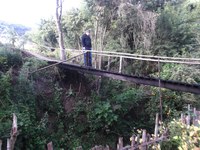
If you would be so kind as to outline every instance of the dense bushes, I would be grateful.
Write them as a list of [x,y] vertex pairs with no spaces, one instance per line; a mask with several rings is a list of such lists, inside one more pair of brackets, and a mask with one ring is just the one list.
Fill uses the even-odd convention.
[[[91,84],[83,87],[88,88],[83,91],[90,91],[91,95],[82,93],[77,95],[75,87],[80,87],[79,82],[68,82],[72,79],[55,68],[50,68],[44,71],[35,71],[47,64],[32,58],[26,58],[22,60],[20,54],[13,54],[8,51],[10,55],[0,55],[3,58],[0,66],[6,66],[6,69],[1,69],[0,83],[0,138],[5,142],[10,133],[11,121],[11,114],[15,112],[18,118],[19,132],[18,138],[16,144],[16,149],[44,149],[46,144],[52,140],[54,144],[54,148],[63,148],[72,149],[81,145],[86,149],[90,148],[96,144],[107,144],[114,148],[118,137],[123,135],[125,143],[128,142],[131,135],[136,132],[136,129],[147,129],[149,133],[153,132],[155,113],[159,112],[159,93],[157,88],[150,88],[114,80],[102,78],[102,86],[98,95],[91,88],[96,78],[90,79]],[[162,89],[163,111],[163,119],[169,123],[172,118],[177,117],[179,113],[188,102],[198,106],[199,102],[195,100],[195,96],[191,99],[186,99],[187,95]],[[12,67],[14,65],[8,65],[6,60],[13,60],[6,57],[18,56],[17,62],[24,62],[22,63],[15,63],[22,67]],[[64,109],[66,100],[70,108],[69,110]],[[174,142],[176,146],[177,141]],[[29,72],[35,72],[32,74]],[[192,94],[189,96],[192,98]],[[13,69],[8,68],[8,66]]]

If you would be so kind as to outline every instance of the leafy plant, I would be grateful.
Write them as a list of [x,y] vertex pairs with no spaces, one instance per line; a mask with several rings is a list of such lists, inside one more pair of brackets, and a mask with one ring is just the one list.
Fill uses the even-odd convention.
[[164,141],[161,145],[161,149],[164,150],[167,148],[171,148],[179,150],[183,150],[188,149],[186,150],[191,150],[200,146],[200,128],[192,125],[188,127],[187,125],[180,122],[181,121],[174,120],[170,122],[168,126],[170,134],[170,136],[169,141],[165,142]]

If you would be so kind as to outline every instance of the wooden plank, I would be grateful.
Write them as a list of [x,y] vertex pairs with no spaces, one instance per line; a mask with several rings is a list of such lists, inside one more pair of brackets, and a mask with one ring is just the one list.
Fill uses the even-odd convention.
[[[72,70],[82,72],[99,76],[109,77],[110,78],[119,80],[133,82],[137,84],[141,84],[148,85],[152,86],[159,87],[159,83],[157,78],[152,78],[137,76],[128,75],[124,74],[116,73],[103,70],[100,70],[89,67],[86,67],[75,65],[63,63],[59,64],[58,65],[58,66],[63,68]],[[200,85],[183,83],[181,82],[172,81],[164,80],[160,80],[160,87],[178,91],[187,92],[198,94],[200,94]],[[51,61],[50,63],[52,63]]]

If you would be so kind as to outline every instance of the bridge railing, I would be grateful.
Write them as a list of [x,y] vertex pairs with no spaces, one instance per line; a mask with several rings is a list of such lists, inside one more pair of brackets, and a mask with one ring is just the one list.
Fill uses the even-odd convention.
[[[168,63],[174,64],[191,65],[200,65],[200,59],[198,58],[189,58],[171,57],[161,56],[145,55],[135,54],[120,52],[110,51],[88,50],[66,49],[65,49],[68,60],[67,63],[76,64],[82,66],[84,66],[84,58],[83,54],[87,52],[91,52],[92,54],[92,67],[96,69],[102,70],[106,70],[112,72],[116,72],[129,75],[147,76],[151,76],[156,77],[153,73],[158,73],[162,72],[162,68],[163,64]],[[52,50],[52,49],[57,53],[57,57],[58,55],[59,48],[48,47],[44,46],[38,45],[47,49]],[[149,72],[152,72],[152,75],[149,75]],[[140,68],[140,71],[135,69]],[[161,79],[160,74],[159,77]]]
[[[118,71],[119,73],[123,73],[123,64],[125,59],[129,60],[142,61],[158,63],[173,63],[177,64],[194,65],[200,65],[200,59],[196,58],[188,58],[170,57],[157,56],[147,55],[142,55],[126,53],[118,52],[103,51],[89,50],[80,50],[66,49],[66,52],[69,53],[77,53],[82,54],[87,52],[91,52],[92,54],[92,59],[93,67],[95,67],[97,69],[103,69],[110,70],[111,68],[111,63],[114,62],[118,65]],[[83,56],[79,57],[78,62],[83,64]],[[102,63],[104,63],[104,64],[103,66]],[[105,62],[107,63],[106,65]],[[116,72],[116,69],[115,70]]]

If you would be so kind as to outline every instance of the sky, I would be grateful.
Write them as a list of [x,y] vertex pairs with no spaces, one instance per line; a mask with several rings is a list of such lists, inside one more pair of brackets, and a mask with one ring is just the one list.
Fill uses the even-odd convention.
[[[42,18],[48,18],[52,16],[55,16],[56,0],[0,0],[0,20],[3,21],[7,21],[5,22],[20,24],[31,27],[36,27],[39,23]],[[83,0],[64,0],[63,9],[64,11],[69,10],[72,8],[79,8],[83,2]]]

